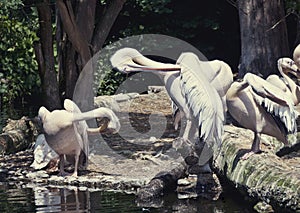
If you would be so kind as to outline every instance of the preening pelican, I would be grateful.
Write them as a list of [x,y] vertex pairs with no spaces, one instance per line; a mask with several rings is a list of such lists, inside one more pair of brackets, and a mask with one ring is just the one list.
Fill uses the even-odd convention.
[[296,121],[297,115],[296,111],[294,109],[294,103],[291,97],[287,95],[282,89],[251,73],[247,73],[244,77],[241,82],[234,82],[227,92],[226,96],[228,111],[237,122],[242,126],[253,131],[254,133],[254,138],[250,152],[246,153],[241,159],[246,159],[253,154],[260,151],[260,138],[262,133],[272,136],[286,144],[288,143],[287,138],[287,133],[295,133],[297,129]]
[[[220,146],[223,129],[224,115],[226,108],[225,94],[233,80],[232,73],[230,67],[223,62],[215,60],[216,61],[204,62],[200,61],[196,55],[192,53],[182,53],[178,59],[176,64],[169,64],[157,62],[149,59],[144,56],[136,50],[131,48],[124,48],[117,51],[111,58],[112,66],[119,71],[127,73],[136,71],[151,72],[160,76],[164,82],[167,91],[173,103],[173,108],[178,112],[184,112],[182,113],[175,113],[175,126],[176,128],[182,114],[186,117],[187,121],[186,128],[183,136],[183,140],[194,142],[196,138],[205,143],[208,147]],[[200,159],[199,155],[200,164],[207,168],[209,159]],[[221,84],[216,76],[224,76]]]
[[293,60],[289,58],[279,58],[277,62],[279,71],[281,76],[276,75],[274,74],[269,76],[266,80],[280,89],[288,96],[291,97],[295,106],[299,104],[300,102],[300,89],[298,85],[294,82],[294,80],[289,77],[289,73],[299,78],[300,76],[300,72],[299,74],[298,68]]
[[[60,157],[60,175],[64,176],[68,174],[64,170],[64,159],[66,155],[74,156],[75,160],[75,164],[73,176],[77,176],[78,170],[79,157],[81,153],[85,156],[86,160],[85,161],[87,165],[89,150],[88,151],[89,144],[88,139],[88,135],[96,132],[100,133],[107,132],[111,132],[113,133],[119,130],[120,126],[119,120],[114,113],[110,109],[101,107],[87,112],[82,113],[78,107],[73,101],[66,99],[64,102],[64,110],[55,110],[50,112],[44,107],[40,107],[38,114],[41,119],[43,126],[45,137],[48,144]],[[102,117],[106,117],[110,119],[107,127],[100,126],[99,128],[89,128],[85,120],[96,118],[100,118]]]

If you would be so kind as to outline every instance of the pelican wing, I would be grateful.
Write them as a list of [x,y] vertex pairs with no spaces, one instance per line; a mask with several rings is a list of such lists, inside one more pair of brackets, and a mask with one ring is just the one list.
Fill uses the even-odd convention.
[[252,93],[255,101],[266,109],[270,113],[277,117],[283,122],[287,129],[288,133],[295,133],[297,130],[296,119],[298,115],[294,108],[293,101],[291,97],[286,95],[281,89],[271,84],[267,81],[258,76],[251,73],[247,73],[244,77],[244,81],[245,81],[250,85],[252,89]]
[[180,122],[181,120],[182,115],[181,111],[174,101],[172,100],[171,104],[172,110],[172,114],[174,121],[174,126],[175,130],[177,130]]
[[40,169],[45,168],[49,163],[52,160],[59,157],[57,153],[49,146],[44,135],[45,134],[39,134],[37,138],[35,143],[34,150],[34,162],[29,166],[37,170]]
[[181,85],[183,94],[186,100],[188,106],[191,111],[198,122],[199,128],[199,137],[207,143],[211,147],[216,145],[221,146],[221,138],[223,131],[224,115],[224,111],[221,99],[215,88],[211,85],[206,77],[205,71],[199,67],[199,60],[197,56],[191,53],[183,53],[179,58],[177,62],[182,67],[181,74]]
[[210,84],[216,89],[221,98],[223,105],[224,110],[227,111],[226,98],[226,93],[228,90],[233,81],[233,76],[232,71],[229,65],[221,60],[205,61],[195,60],[195,63],[197,63],[198,69],[196,70],[200,70],[200,76],[203,77],[205,76]]
[[[87,132],[88,126],[85,120],[81,120],[83,121],[77,121],[73,122],[73,125],[77,140],[85,154],[86,158],[86,163],[88,162],[87,160],[89,152],[89,143],[88,136]],[[68,112],[77,113],[82,113],[78,106],[71,100],[70,99],[66,99],[64,102],[64,107]]]

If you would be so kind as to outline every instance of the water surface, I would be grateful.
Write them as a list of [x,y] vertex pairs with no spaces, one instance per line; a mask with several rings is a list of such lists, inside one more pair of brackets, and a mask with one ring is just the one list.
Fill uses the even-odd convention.
[[71,188],[46,187],[27,185],[29,184],[1,182],[0,185],[0,212],[85,212],[153,212],[157,213],[164,212],[192,213],[201,212],[205,213],[216,212],[253,212],[251,202],[247,202],[236,192],[230,188],[224,188],[225,192],[221,194],[220,198],[216,201],[207,200],[203,198],[182,200],[178,199],[176,193],[171,193],[158,200],[155,207],[146,207],[136,202],[136,197],[135,195],[112,191],[90,191],[85,188],[79,188],[75,187]]

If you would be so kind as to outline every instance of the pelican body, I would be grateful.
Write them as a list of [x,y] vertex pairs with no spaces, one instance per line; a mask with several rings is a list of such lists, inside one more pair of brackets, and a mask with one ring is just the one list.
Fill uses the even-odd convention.
[[[225,63],[217,60],[206,62],[200,61],[198,57],[192,53],[182,53],[178,59],[176,64],[170,64],[157,62],[149,59],[144,56],[136,50],[131,48],[124,48],[117,51],[111,58],[111,62],[114,68],[119,71],[125,73],[141,71],[154,73],[161,77],[165,85],[165,87],[172,101],[174,112],[175,128],[177,128],[181,117],[185,116],[187,120],[186,127],[182,139],[189,144],[193,144],[195,149],[197,140],[201,143],[205,143],[211,149],[215,146],[219,147],[221,143],[221,136],[223,131],[224,115],[226,108],[226,103],[225,98],[226,92],[233,80],[233,76],[230,67]],[[197,152],[199,159],[199,164],[204,166],[208,170],[210,170],[207,163],[211,156],[208,155],[200,157],[202,150]],[[223,78],[221,84],[216,76]]]
[[[66,99],[64,102],[64,110],[55,110],[50,112],[44,107],[40,107],[38,114],[42,121],[45,137],[48,144],[60,157],[60,174],[64,176],[68,174],[64,172],[64,163],[65,155],[70,156],[74,156],[75,164],[73,176],[77,176],[78,172],[79,157],[81,153],[86,157],[85,162],[88,162],[89,147],[88,134],[97,133],[109,132],[113,133],[119,130],[120,126],[119,120],[114,113],[110,109],[102,107],[86,112],[82,113],[78,107],[73,101]],[[99,118],[102,117],[106,117],[110,119],[110,121],[106,128],[102,126],[98,128],[88,128],[87,124],[85,120]]]
[[227,92],[226,97],[227,106],[231,115],[242,127],[252,130],[254,133],[254,139],[250,151],[243,156],[242,159],[246,159],[255,153],[260,152],[260,140],[261,134],[266,134],[275,137],[286,145],[288,144],[287,135],[296,133],[297,129],[296,120],[298,116],[298,112],[294,109],[300,102],[300,87],[288,76],[291,74],[298,78],[300,77],[299,69],[300,61],[300,44],[295,49],[293,54],[294,60],[287,58],[280,58],[277,62],[280,75],[271,75],[265,80],[251,73],[247,73],[241,81],[233,83]]
[[190,141],[197,135],[200,141],[205,141],[209,144],[220,144],[224,118],[222,114],[227,110],[240,125],[253,131],[254,137],[251,150],[241,158],[246,159],[253,154],[260,151],[259,146],[261,134],[268,134],[287,144],[287,134],[291,134],[296,132],[296,120],[298,113],[294,110],[294,106],[300,103],[300,89],[288,75],[290,73],[298,77],[300,76],[296,65],[300,60],[300,45],[294,50],[294,59],[295,63],[290,59],[284,58],[278,60],[278,68],[282,78],[274,74],[265,80],[251,73],[246,74],[242,80],[233,83],[233,75],[229,66],[225,63],[217,60],[206,62],[202,62],[193,53],[183,53],[178,59],[176,64],[166,64],[153,61],[145,57],[135,50],[130,48],[124,48],[116,52],[111,58],[111,63],[117,70],[127,73],[135,71],[152,72],[158,74],[164,81],[167,91],[173,102],[173,106],[176,128],[182,116],[187,117],[187,125],[182,139]]

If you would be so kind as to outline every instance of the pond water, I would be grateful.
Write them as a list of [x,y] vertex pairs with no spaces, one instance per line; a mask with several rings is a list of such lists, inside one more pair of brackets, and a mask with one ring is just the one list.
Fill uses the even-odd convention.
[[20,185],[12,183],[1,182],[0,185],[0,212],[180,212],[185,213],[202,212],[206,213],[215,212],[253,212],[251,205],[242,199],[240,195],[228,188],[224,192],[217,201],[210,201],[206,199],[192,199],[178,200],[175,193],[168,194],[159,202],[159,207],[144,207],[136,203],[136,197],[133,195],[117,192],[109,191],[89,191],[84,188],[73,188],[73,189],[49,187],[35,187],[27,185]]

